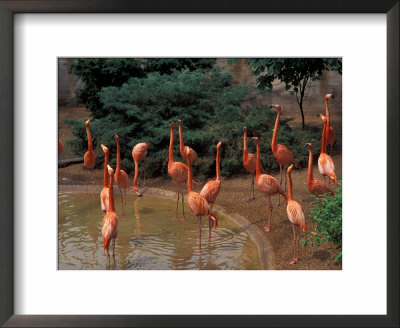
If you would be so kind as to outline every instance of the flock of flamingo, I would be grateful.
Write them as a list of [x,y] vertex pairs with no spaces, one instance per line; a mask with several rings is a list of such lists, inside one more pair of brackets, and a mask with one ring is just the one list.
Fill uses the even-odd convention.
[[[304,212],[301,205],[293,199],[292,183],[291,174],[293,166],[298,167],[293,155],[287,146],[277,143],[277,137],[281,112],[281,105],[271,105],[277,112],[271,145],[272,152],[280,167],[280,183],[272,176],[264,173],[260,163],[260,141],[258,137],[252,138],[256,145],[256,155],[247,152],[247,127],[244,128],[243,143],[243,165],[252,175],[249,203],[255,199],[254,192],[254,177],[259,190],[268,197],[268,219],[264,232],[270,232],[273,207],[271,201],[271,196],[278,194],[278,208],[280,204],[280,195],[285,199],[287,214],[293,230],[293,248],[294,258],[289,264],[295,264],[299,259],[299,242],[301,230],[307,231]],[[174,142],[174,123],[170,121],[170,137],[168,167],[168,173],[177,185],[176,217],[172,219],[177,220],[180,195],[182,200],[182,211],[184,216],[184,203],[183,184],[187,185],[187,205],[197,218],[199,241],[201,249],[201,221],[203,216],[208,217],[209,227],[209,238],[211,238],[211,230],[218,227],[218,218],[212,210],[221,189],[220,164],[220,153],[221,141],[217,144],[216,163],[216,179],[208,181],[199,193],[192,191],[196,184],[192,177],[192,162],[200,163],[196,151],[183,143],[182,121],[179,120],[180,155],[187,164],[174,160],[173,146]],[[115,240],[118,235],[118,219],[115,209],[113,185],[113,180],[119,189],[123,209],[125,204],[126,190],[130,188],[128,175],[120,166],[120,145],[118,136],[114,135],[117,147],[117,159],[115,173],[108,163],[109,152],[107,147],[103,145],[100,146],[104,154],[104,170],[103,187],[100,194],[101,208],[105,214],[101,225],[104,249],[109,257],[109,246],[113,241],[113,255],[115,247]],[[335,140],[335,132],[330,123],[328,100],[332,98],[333,94],[325,94],[325,100],[326,116],[319,115],[323,122],[322,141],[320,155],[318,161],[318,168],[324,180],[313,178],[313,147],[312,143],[307,143],[309,154],[307,184],[310,193],[320,197],[335,194],[330,185],[331,181],[336,187],[337,183],[334,163],[331,156],[326,153],[326,144],[330,145],[330,154]],[[132,155],[135,165],[135,174],[133,182],[133,190],[139,196],[143,195],[138,190],[139,163],[146,159],[149,142],[137,143],[133,148]],[[85,122],[88,144],[88,150],[84,155],[84,166],[88,172],[92,169],[92,177],[95,164],[95,158],[89,126],[90,119]],[[285,176],[285,186],[282,190],[283,171],[288,166]],[[59,138],[58,150],[60,155],[63,145]]]

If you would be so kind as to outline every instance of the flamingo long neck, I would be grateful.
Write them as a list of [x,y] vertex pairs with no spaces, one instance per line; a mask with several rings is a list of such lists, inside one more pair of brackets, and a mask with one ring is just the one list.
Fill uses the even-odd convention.
[[108,171],[107,167],[108,163],[108,153],[105,153],[104,171],[103,186],[104,187],[108,187]]
[[113,175],[115,174],[111,174],[110,176],[109,183],[109,212],[115,212],[114,196],[113,189]]
[[179,125],[179,133],[180,147],[180,151],[182,155],[184,152],[184,143],[183,138],[182,127],[183,126]]
[[310,187],[311,184],[313,179],[313,157],[312,150],[310,147],[309,152],[308,170],[307,181],[307,185]]
[[120,171],[120,143],[118,138],[117,141],[117,158],[116,169],[116,173]]
[[328,99],[326,99],[325,102],[326,111],[327,125],[327,132],[330,128],[330,115],[329,110]]
[[91,152],[93,151],[93,148],[91,134],[89,128],[89,126],[85,126],[87,135],[88,143],[88,151]]
[[246,152],[246,155],[248,151],[247,138],[247,131],[244,131],[243,142],[243,150],[245,154]]
[[293,200],[292,188],[292,184],[291,173],[290,171],[287,172],[288,178],[288,201]]
[[171,126],[170,131],[170,137],[169,154],[169,158],[168,165],[171,165],[174,161],[173,149],[174,135],[173,129]]
[[321,150],[321,154],[326,153],[326,128],[327,124],[326,121],[324,121],[322,137]]
[[220,173],[220,149],[218,146],[217,150],[216,161],[216,180],[221,180]]
[[190,156],[188,156],[188,171],[187,188],[188,193],[189,195],[192,191],[192,166],[190,158]]
[[260,156],[260,148],[258,142],[256,145],[257,152],[256,169],[256,177],[258,177],[261,173]]
[[271,144],[272,151],[275,152],[277,147],[277,134],[279,126],[280,118],[280,112],[278,109],[278,111],[275,123],[274,128],[273,136]]

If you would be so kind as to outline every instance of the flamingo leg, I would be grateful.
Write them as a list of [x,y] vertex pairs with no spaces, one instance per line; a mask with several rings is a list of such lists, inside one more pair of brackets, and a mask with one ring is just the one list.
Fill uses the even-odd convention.
[[[281,165],[279,165],[280,169],[280,187],[282,184],[282,180],[283,180],[282,176],[283,170],[283,166]],[[278,194],[278,204],[275,206],[279,208],[280,206],[280,194]]]
[[293,239],[293,243],[294,257],[295,259],[290,262],[291,265],[295,264],[296,262],[296,234],[294,225],[292,223],[293,234],[294,238]]
[[254,177],[254,173],[252,173],[252,190],[253,198],[252,196],[251,200],[255,200],[255,188]]
[[143,188],[145,186],[146,180],[146,168],[147,170],[146,162],[146,158],[145,158],[143,163],[144,169],[144,177]]
[[296,263],[299,259],[299,243],[301,230],[297,237],[297,254],[295,259]]
[[254,188],[254,177],[253,173],[251,173],[252,177],[252,181],[250,191],[249,199],[247,200],[245,201],[249,203],[253,200],[252,197],[252,192]]
[[88,190],[89,178],[89,174],[88,169],[86,169],[85,186],[85,197],[88,196]]
[[178,189],[177,194],[176,212],[176,216],[173,218],[171,219],[175,220],[178,220],[178,208],[179,202],[180,188],[180,184],[177,184]]
[[201,237],[202,233],[201,228],[201,216],[196,217],[198,218],[198,228],[199,244],[199,255],[201,255]]
[[271,198],[269,194],[268,197],[268,224],[264,227],[264,231],[266,232],[270,232],[271,222],[272,215],[272,211],[273,207],[271,203]]
[[184,209],[184,199],[183,188],[181,188],[182,205],[183,218],[181,218],[181,221],[184,222],[186,221]]
[[212,220],[209,216],[208,218],[209,228],[209,239],[211,239],[211,232],[213,224],[212,225]]
[[91,169],[91,177],[90,181],[91,180],[90,182],[92,186],[92,198],[94,198],[94,169]]

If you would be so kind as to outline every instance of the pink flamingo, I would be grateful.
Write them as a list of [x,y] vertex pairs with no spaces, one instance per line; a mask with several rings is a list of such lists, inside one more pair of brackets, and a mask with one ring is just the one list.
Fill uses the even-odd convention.
[[180,119],[178,122],[179,135],[180,143],[180,153],[182,158],[187,162],[188,162],[188,159],[186,154],[186,150],[189,149],[190,153],[190,159],[192,163],[196,161],[198,163],[200,163],[200,159],[199,161],[197,154],[193,149],[189,147],[184,145],[182,127],[182,122]]
[[[114,135],[114,139],[116,140],[117,148],[117,158],[116,169],[115,173],[114,178],[119,190],[120,196],[121,194],[121,199],[123,210],[124,212],[124,208],[126,201],[126,190],[129,189],[129,178],[126,172],[125,171],[120,169],[120,144],[119,137],[118,135]],[[122,196],[122,192],[121,189],[125,192],[125,197]],[[122,215],[125,216],[125,214]]]
[[329,178],[333,180],[335,187],[337,184],[337,179],[335,173],[335,168],[334,163],[331,157],[327,154],[326,153],[326,133],[327,121],[326,117],[321,114],[320,113],[320,117],[324,123],[323,131],[322,136],[321,150],[320,155],[318,160],[318,164],[319,170],[321,174],[324,178],[328,176]]
[[109,246],[111,241],[113,240],[113,254],[114,256],[115,244],[115,240],[118,235],[118,218],[115,211],[114,195],[113,190],[113,184],[114,172],[112,168],[108,164],[108,172],[110,176],[109,185],[109,207],[108,211],[105,215],[102,222],[102,234],[103,240],[104,250],[107,250],[107,255],[109,258]]
[[58,155],[60,155],[62,153],[63,149],[63,145],[62,141],[58,138]]
[[[146,142],[142,143],[139,143],[134,146],[132,151],[132,155],[135,165],[135,174],[133,184],[134,191],[138,196],[142,196],[137,187],[137,181],[139,173],[139,162],[146,159],[147,154],[147,150],[150,145],[150,142]],[[144,181],[143,186],[145,185],[146,172],[145,171],[144,177]]]
[[[279,126],[280,120],[281,110],[281,106],[272,104],[270,108],[273,108],[277,110],[277,115],[274,128],[273,137],[271,143],[271,147],[274,157],[278,161],[280,169],[280,174],[281,178],[280,181],[280,185],[282,185],[282,175],[285,167],[292,162],[296,168],[298,166],[297,162],[296,162],[292,153],[289,148],[281,144],[277,144],[277,134]],[[287,189],[287,180],[285,174],[285,192]],[[280,196],[278,199],[279,202],[278,207],[280,203]]]
[[[180,192],[182,193],[182,202],[183,218],[184,216],[184,201],[183,192],[181,192],[181,184],[186,183],[188,176],[188,170],[187,166],[183,163],[174,161],[173,149],[174,133],[174,123],[170,121],[170,136],[169,155],[168,168],[168,172],[172,179],[174,180],[178,187],[178,193],[176,209],[176,216],[173,220],[178,220],[178,208]],[[181,220],[185,220],[184,218]]]
[[325,103],[326,113],[327,123],[326,132],[327,130],[326,143],[328,145],[330,145],[330,155],[331,157],[332,149],[335,139],[335,132],[334,128],[330,125],[330,118],[328,100],[330,99],[334,99],[334,96],[331,94],[326,94],[325,97]]
[[107,169],[108,163],[108,148],[106,147],[102,144],[101,147],[104,153],[105,158],[104,165],[103,183],[103,187],[100,194],[101,206],[102,211],[105,213],[108,211],[109,205],[109,192],[108,171],[108,167]]
[[[216,180],[209,180],[203,187],[200,193],[207,201],[210,206],[211,211],[217,198],[219,194],[221,186],[220,167],[220,153],[221,141],[217,144],[216,165]],[[210,237],[211,239],[211,228],[213,224],[214,221],[209,218],[209,222],[210,230],[209,228]],[[218,223],[219,222],[215,221],[216,225],[215,224],[216,229],[218,227]]]
[[84,155],[84,166],[87,170],[86,181],[87,181],[85,196],[87,196],[87,186],[90,180],[89,179],[89,172],[88,170],[91,170],[92,174],[91,175],[91,181],[93,184],[93,171],[95,164],[95,156],[93,150],[92,140],[91,135],[89,128],[89,125],[91,121],[89,118],[85,123],[84,123],[87,135],[88,143],[88,150]]
[[254,140],[256,144],[257,150],[256,174],[256,182],[258,187],[260,191],[268,196],[269,204],[269,211],[268,224],[264,228],[265,232],[270,232],[272,213],[273,208],[271,202],[271,196],[275,194],[282,195],[286,202],[287,198],[286,193],[282,190],[279,184],[275,178],[267,174],[261,174],[260,155],[259,137],[253,137],[252,140]]
[[[193,213],[197,218],[198,222],[199,244],[200,255],[201,253],[201,219],[204,215],[208,216],[209,220],[213,220],[217,222],[216,216],[212,211],[210,206],[205,197],[198,193],[192,191],[192,166],[190,158],[190,150],[187,148],[186,152],[188,159],[188,172],[187,181],[188,201],[188,205]],[[211,239],[211,224],[209,224],[209,235]]]
[[327,186],[325,182],[319,179],[317,179],[313,178],[313,156],[312,152],[313,146],[310,142],[305,145],[308,147],[309,151],[308,172],[307,179],[307,185],[310,192],[316,196],[319,196],[328,193],[334,194],[332,190]]
[[294,265],[299,259],[298,251],[299,247],[299,242],[301,231],[296,237],[296,229],[300,228],[304,231],[307,231],[304,212],[301,206],[297,201],[293,200],[292,186],[291,173],[293,167],[292,163],[287,170],[287,174],[289,179],[288,194],[287,214],[289,220],[292,225],[293,232],[294,238],[293,245],[294,243],[294,260],[289,263]]
[[[245,126],[244,130],[243,141],[243,164],[246,170],[251,173],[252,177],[252,180],[249,200],[248,198],[247,202],[252,202],[250,201],[255,200],[254,185],[254,175],[256,168],[256,157],[253,153],[248,153],[247,136],[247,129]],[[254,197],[251,197],[252,193]]]

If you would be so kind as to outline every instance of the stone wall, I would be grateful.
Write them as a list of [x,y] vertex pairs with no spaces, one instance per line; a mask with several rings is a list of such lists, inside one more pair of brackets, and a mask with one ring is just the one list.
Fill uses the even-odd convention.
[[69,73],[69,69],[71,64],[74,60],[73,58],[59,58],[58,61],[58,106],[74,106],[78,105],[77,102],[76,95],[82,85],[82,81],[80,80],[72,74]]

